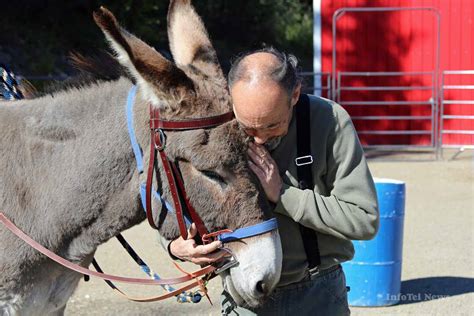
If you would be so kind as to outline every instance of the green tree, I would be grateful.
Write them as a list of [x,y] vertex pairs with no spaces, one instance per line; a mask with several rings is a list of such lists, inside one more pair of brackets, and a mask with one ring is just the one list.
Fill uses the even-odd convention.
[[[88,54],[108,48],[104,38],[92,19],[92,11],[102,5],[110,9],[124,27],[157,49],[168,50],[166,26],[166,19],[168,0],[70,0],[66,1],[54,0],[17,0],[15,1],[2,1],[2,22],[0,26],[0,63],[9,64],[17,73],[33,75],[65,75],[74,72],[67,63],[67,54],[73,50]],[[287,0],[218,0],[196,1],[192,2],[204,21],[225,70],[229,68],[229,60],[239,52],[260,47],[265,43],[295,54],[301,60],[301,64],[305,70],[311,70],[312,58],[312,9],[310,0],[291,1]]]

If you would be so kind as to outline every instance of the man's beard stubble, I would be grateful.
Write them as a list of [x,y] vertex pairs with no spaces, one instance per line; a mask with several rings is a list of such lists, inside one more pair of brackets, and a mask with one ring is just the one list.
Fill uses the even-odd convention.
[[283,137],[284,136],[279,136],[271,139],[264,143],[265,148],[270,152],[276,149],[280,143]]

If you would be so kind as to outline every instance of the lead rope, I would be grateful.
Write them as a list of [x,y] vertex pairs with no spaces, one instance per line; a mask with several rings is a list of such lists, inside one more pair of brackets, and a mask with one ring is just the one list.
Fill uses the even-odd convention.
[[[141,270],[145,273],[150,277],[156,280],[160,280],[161,279],[158,274],[156,274],[134,250],[121,234],[115,236],[122,246],[129,254],[134,261],[140,266]],[[184,292],[176,296],[177,301],[180,303],[186,303],[188,302],[197,303],[201,301],[202,297],[200,290],[193,292]],[[173,292],[177,290],[169,285],[161,285],[162,288],[168,292]],[[112,288],[115,288],[108,283]]]
[[4,65],[0,65],[0,98],[2,98],[9,101],[22,99],[24,98],[22,92],[18,88],[19,84],[14,74]]

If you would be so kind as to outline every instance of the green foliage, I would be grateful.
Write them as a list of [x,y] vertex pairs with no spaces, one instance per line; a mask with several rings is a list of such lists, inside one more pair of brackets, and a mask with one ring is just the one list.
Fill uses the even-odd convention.
[[[10,64],[17,73],[36,75],[56,75],[67,74],[73,71],[67,64],[67,54],[73,50],[88,54],[107,47],[103,36],[92,20],[92,11],[102,5],[110,9],[124,27],[157,49],[168,49],[166,25],[166,17],[168,4],[168,0],[70,0],[66,1],[54,0],[31,1],[27,0],[11,1],[2,8],[2,22],[0,26],[0,62]],[[193,3],[204,21],[215,46],[224,69],[228,69],[230,59],[242,51],[260,47],[264,44],[274,46],[285,51],[294,53],[301,61],[304,69],[310,70],[312,62],[312,9],[310,0],[291,1],[287,0],[214,0],[200,1],[194,0]]]

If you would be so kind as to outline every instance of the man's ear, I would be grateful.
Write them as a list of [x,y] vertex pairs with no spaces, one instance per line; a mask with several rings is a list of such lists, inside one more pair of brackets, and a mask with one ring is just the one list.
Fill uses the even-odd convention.
[[102,7],[93,14],[95,21],[105,35],[115,53],[118,60],[131,74],[136,80],[138,86],[142,91],[146,100],[150,102],[155,106],[164,107],[163,100],[171,100],[168,105],[172,107],[178,107],[181,101],[192,96],[194,87],[192,80],[181,70],[154,49],[139,39],[120,27],[115,17],[110,11]]
[[298,102],[301,92],[301,83],[297,83],[297,84],[292,93],[291,98],[291,103],[290,103],[292,107]]

